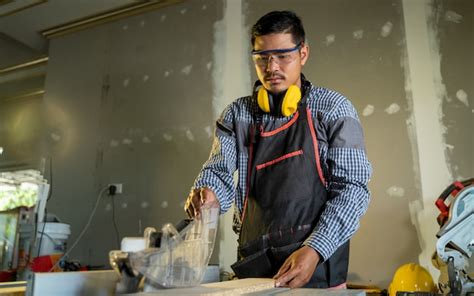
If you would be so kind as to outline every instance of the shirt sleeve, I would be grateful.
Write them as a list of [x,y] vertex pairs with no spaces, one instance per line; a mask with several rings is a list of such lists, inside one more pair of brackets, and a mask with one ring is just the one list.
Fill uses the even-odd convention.
[[234,125],[232,105],[229,105],[223,112],[221,116],[217,121],[211,152],[209,158],[204,164],[199,174],[194,183],[193,188],[197,188],[208,187],[215,193],[219,201],[221,214],[226,212],[232,205],[236,193],[234,183],[233,175],[237,168],[237,151],[236,138],[234,130]]
[[372,171],[371,165],[366,155],[362,128],[355,109],[347,99],[342,101],[328,117],[326,127],[328,144],[324,146],[321,153],[327,153],[327,180],[328,200],[318,223],[313,232],[304,243],[317,251],[322,257],[321,261],[325,261],[343,244],[349,240],[359,227],[359,220],[367,210],[370,199],[368,184]]

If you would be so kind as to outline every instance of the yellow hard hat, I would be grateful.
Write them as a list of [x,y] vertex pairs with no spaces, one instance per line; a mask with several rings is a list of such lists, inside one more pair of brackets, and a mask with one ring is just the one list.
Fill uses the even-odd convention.
[[410,264],[405,264],[398,268],[393,277],[393,279],[389,287],[389,296],[396,296],[397,292],[429,292],[436,293],[437,289],[430,274],[426,269],[419,265],[414,263],[408,263]]

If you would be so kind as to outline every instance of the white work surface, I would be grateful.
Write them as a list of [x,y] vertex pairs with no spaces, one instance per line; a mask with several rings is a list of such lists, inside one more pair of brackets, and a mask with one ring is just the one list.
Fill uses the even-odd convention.
[[[289,295],[304,296],[308,295],[327,296],[365,296],[364,290],[349,290],[343,289],[337,290],[315,289],[302,289],[274,288],[274,280],[266,278],[250,278],[246,279],[219,282],[202,284],[196,287],[165,289],[129,294],[125,295],[132,296],[177,295],[222,295],[226,296],[243,295],[251,296],[274,295]],[[104,296],[115,295],[115,285],[120,277],[112,270],[107,271],[70,272],[48,273],[35,273],[33,280],[29,281],[26,295],[41,296],[81,296],[85,295],[90,296]]]
[[289,295],[304,296],[308,295],[331,296],[366,296],[365,292],[361,290],[355,290],[341,289],[337,290],[317,289],[304,289],[274,288],[274,279],[258,278],[248,278],[250,279],[245,279],[203,284],[199,286],[190,288],[168,289],[158,290],[151,292],[147,292],[128,294],[130,296],[178,295],[222,295],[226,296],[243,295],[249,296],[272,295]]

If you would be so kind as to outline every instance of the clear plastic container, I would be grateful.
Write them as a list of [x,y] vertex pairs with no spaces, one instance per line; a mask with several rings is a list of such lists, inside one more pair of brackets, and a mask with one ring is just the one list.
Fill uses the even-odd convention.
[[162,227],[162,235],[160,248],[149,248],[139,252],[134,252],[129,254],[130,263],[132,268],[142,274],[149,280],[163,288],[189,287],[199,285],[203,278],[213,250],[217,230],[219,210],[218,208],[211,208],[207,209],[202,209],[200,217],[193,220],[189,226],[184,229],[179,233],[172,224],[167,224]]

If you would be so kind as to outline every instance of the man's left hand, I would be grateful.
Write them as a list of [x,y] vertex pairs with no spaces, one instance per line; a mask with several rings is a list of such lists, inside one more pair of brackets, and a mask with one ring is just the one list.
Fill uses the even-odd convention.
[[284,263],[279,270],[277,274],[273,277],[275,280],[275,287],[283,287],[298,288],[303,286],[308,283],[312,276],[320,259],[319,254],[315,250],[308,246],[304,246],[294,252],[286,259]]

